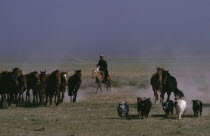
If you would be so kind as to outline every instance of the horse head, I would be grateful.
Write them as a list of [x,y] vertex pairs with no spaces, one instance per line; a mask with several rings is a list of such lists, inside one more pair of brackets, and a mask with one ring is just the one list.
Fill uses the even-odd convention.
[[18,68],[12,68],[13,71],[11,72],[14,74],[18,76],[19,76],[23,75],[22,70]]
[[66,85],[67,84],[68,78],[68,71],[64,72],[61,72],[61,77],[62,83],[63,81]]
[[75,73],[80,79],[82,76],[81,70],[75,70]]
[[25,90],[27,87],[27,81],[26,76],[22,75],[18,78],[19,84],[20,89],[21,89]]
[[46,70],[44,71],[40,71],[40,81],[43,82],[46,78]]
[[97,66],[95,69],[95,70],[92,71],[92,79],[97,78],[100,74],[101,76],[101,73],[99,69],[101,69]]
[[34,86],[38,86],[36,85],[40,84],[40,76],[38,72],[36,71],[32,72],[31,75],[33,77],[31,77],[34,83]]

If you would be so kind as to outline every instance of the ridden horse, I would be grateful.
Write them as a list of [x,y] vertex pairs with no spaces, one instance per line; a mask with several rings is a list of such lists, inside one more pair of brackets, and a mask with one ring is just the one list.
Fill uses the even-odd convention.
[[[70,102],[74,101],[73,102],[74,104],[76,101],[77,94],[78,90],[80,87],[82,80],[81,78],[82,76],[81,70],[76,70],[74,75],[70,76],[68,80],[68,94],[70,97]],[[72,98],[73,96],[73,100]]]
[[153,74],[150,80],[150,83],[152,87],[154,93],[155,99],[155,104],[156,102],[159,98],[158,97],[158,91],[160,92],[160,96],[161,100],[160,98],[160,103],[163,103],[163,97],[162,99],[163,92],[163,88],[162,81],[163,77],[162,74],[164,70],[164,68],[156,68],[157,70],[157,72]]
[[60,93],[61,98],[60,100],[62,103],[65,96],[65,92],[67,87],[68,81],[68,71],[66,72],[61,72],[61,80],[60,91],[61,95]]
[[50,107],[52,104],[52,100],[53,96],[57,97],[57,100],[55,100],[56,106],[58,106],[60,102],[60,95],[59,91],[61,83],[61,72],[59,70],[55,70],[57,71],[52,72],[47,80],[46,95],[45,105],[47,105],[48,101],[48,97],[50,100],[50,105],[49,103]]
[[[99,69],[99,67],[96,67],[96,69],[92,71],[92,79],[96,78],[95,79],[96,84],[97,82],[97,93],[99,89],[100,89],[102,93],[102,89],[101,84],[104,83],[103,81],[104,79],[104,75]],[[111,79],[110,75],[108,75],[107,82],[106,81],[105,83],[107,91],[108,91],[111,86]]]
[[38,94],[37,90],[40,83],[40,76],[38,72],[37,71],[33,71],[35,72],[32,72],[28,74],[26,74],[27,82],[27,88],[26,97],[26,101],[30,103],[30,89],[32,89],[33,95],[33,103],[36,104],[34,103],[38,104]]

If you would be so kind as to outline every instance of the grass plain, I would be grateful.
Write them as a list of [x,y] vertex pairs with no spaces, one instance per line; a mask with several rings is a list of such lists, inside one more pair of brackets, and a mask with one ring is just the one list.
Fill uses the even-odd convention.
[[[202,59],[194,60],[189,58],[181,59],[154,59],[156,60],[151,59],[124,59],[108,60],[110,73],[113,81],[113,89],[109,92],[105,91],[97,94],[96,91],[94,82],[91,78],[91,72],[95,67],[96,60],[89,60],[86,62],[79,62],[72,60],[41,60],[37,61],[7,60],[2,60],[0,64],[0,70],[10,70],[15,67],[19,67],[26,73],[36,70],[45,70],[49,73],[56,69],[63,70],[67,70],[73,75],[74,70],[81,69],[83,74],[83,82],[78,95],[79,98],[77,103],[73,104],[69,102],[68,96],[65,97],[65,102],[57,107],[54,105],[51,107],[36,107],[32,105],[26,105],[24,104],[17,108],[13,106],[9,108],[0,109],[0,119],[1,123],[0,132],[0,136],[44,136],[42,135],[51,136],[102,136],[106,135],[114,136],[118,135],[125,136],[145,136],[158,135],[162,136],[173,135],[184,135],[189,136],[196,135],[209,135],[210,131],[210,103],[209,94],[210,90],[209,85],[209,72],[208,70],[210,63]],[[136,96],[142,96],[151,97],[154,103],[154,96],[150,85],[149,80],[156,67],[163,67],[170,70],[170,73],[177,78],[179,88],[181,88],[185,94],[188,103],[188,108],[184,115],[182,120],[178,120],[176,115],[171,115],[167,120],[164,116],[164,113],[160,104],[153,104],[149,119],[140,120],[136,108]],[[191,99],[201,99],[205,104],[203,116],[198,118],[194,118],[191,106]],[[118,116],[117,111],[118,102],[124,100],[128,102],[130,107],[129,118],[125,120],[121,120]]]

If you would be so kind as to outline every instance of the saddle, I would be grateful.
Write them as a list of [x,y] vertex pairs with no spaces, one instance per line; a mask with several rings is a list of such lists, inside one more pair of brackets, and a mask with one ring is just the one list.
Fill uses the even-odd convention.
[[107,83],[108,82],[106,78],[105,79],[105,75],[104,71],[100,70],[101,74],[103,75],[103,79],[102,83]]

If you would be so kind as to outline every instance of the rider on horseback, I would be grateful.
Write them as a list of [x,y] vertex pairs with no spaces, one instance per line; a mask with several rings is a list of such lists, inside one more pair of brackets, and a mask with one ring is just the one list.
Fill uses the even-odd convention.
[[108,78],[108,73],[107,66],[108,68],[107,63],[104,59],[104,56],[102,55],[101,54],[99,58],[101,59],[97,62],[99,63],[95,66],[99,66],[100,68],[99,69],[104,75],[104,81],[102,81],[106,83]]

